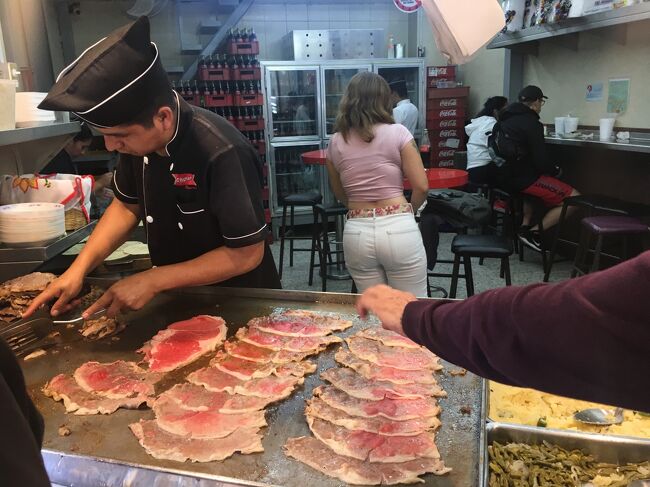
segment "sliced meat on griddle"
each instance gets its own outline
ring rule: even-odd
[[[238,339],[255,345],[260,347],[267,348],[278,351],[283,350],[294,352],[312,352],[317,353],[325,349],[328,345],[342,342],[341,338],[335,336],[317,337],[289,337],[267,333],[256,328],[240,328],[236,335]]]
[[[289,362],[285,364],[263,363],[254,362],[232,356],[220,350],[211,361],[210,366],[215,367],[224,372],[242,380],[247,380],[267,377],[273,375],[283,376],[288,374],[300,377],[315,371],[316,365],[310,361],[294,362]]]
[[[132,397],[117,399],[111,399],[92,393],[87,392],[82,389],[72,377],[60,374],[49,381],[44,387],[43,391],[46,396],[51,397],[56,401],[63,401],[66,411],[79,415],[110,414],[114,412],[119,408],[136,409],[151,400],[151,398],[142,394]]]
[[[316,438],[332,449],[335,453],[364,461],[367,460],[373,463],[392,463],[409,461],[421,458],[430,458],[439,459],[440,455],[434,442],[435,438],[434,433],[424,432],[414,436],[384,436],[369,432],[349,430],[320,419],[307,416],[307,419],[310,429]]]
[[[422,347],[408,338],[389,330],[387,330],[379,326],[373,326],[360,331],[355,336],[377,341],[381,342],[381,343],[386,346],[419,349]]]
[[[260,452],[264,451],[261,441],[262,437],[258,428],[244,429],[239,429],[234,433],[223,438],[213,439],[202,439],[186,438],[168,433],[158,426],[155,421],[141,420],[128,426],[148,453],[155,458],[163,460],[202,462],[221,461],[238,452],[245,454]]]
[[[109,318],[105,316],[98,317],[100,318],[89,320],[84,320],[83,324],[79,332],[85,337],[92,340],[98,340],[102,338],[113,336],[124,330],[126,326],[123,320],[118,318]]]
[[[371,463],[336,454],[324,444],[315,438],[311,437],[302,437],[298,438],[289,438],[284,448],[287,455],[331,477],[337,478],[345,483],[357,485],[388,485],[416,483],[424,482],[419,476],[428,473],[439,475],[447,474],[451,469],[445,467],[443,462],[438,459],[424,458],[406,462],[396,463]]]
[[[113,399],[119,399],[133,397],[140,395],[147,396],[153,396],[155,392],[153,385],[161,379],[161,374],[151,373],[140,367],[134,362],[120,361],[110,363],[88,362],[76,369],[73,376],[78,385],[87,392]]]
[[[379,400],[387,398],[392,399],[410,399],[425,398],[433,396],[440,397],[446,397],[446,393],[437,384],[396,384],[386,381],[376,381],[366,379],[349,368],[332,368],[325,371],[321,374],[321,378],[328,381],[337,388],[356,398],[372,400]]]
[[[354,398],[332,386],[320,386],[313,390],[313,395],[320,398],[330,406],[340,409],[350,415],[369,418],[380,417],[398,421],[421,418],[438,415],[440,411],[436,400],[432,398],[422,399],[385,399],[378,401],[365,400]]]
[[[195,438],[223,438],[239,429],[245,428],[264,427],[266,423],[263,410],[248,411],[237,414],[227,414],[212,410],[203,411],[189,410],[171,398],[163,395],[153,403],[152,407],[159,427],[172,434]]]
[[[200,385],[213,392],[225,392],[229,394],[233,394],[248,395],[257,397],[280,396],[284,396],[290,394],[296,386],[304,382],[304,378],[291,375],[280,377],[273,375],[264,378],[245,380],[241,380],[214,367],[207,367],[198,370],[189,375],[186,379],[191,383]]]
[[[434,354],[422,346],[417,349],[399,347],[385,346],[381,342],[355,336],[346,339],[350,352],[359,358],[367,361],[379,366],[385,366],[405,370],[420,370],[425,369],[434,370],[438,370],[442,368],[439,363],[439,358]]]
[[[382,417],[370,418],[365,418],[357,416],[351,416],[342,410],[330,406],[321,399],[317,397],[313,397],[308,403],[305,412],[307,417],[319,418],[350,430],[357,430],[389,436],[411,436],[416,435],[428,430],[437,429],[441,424],[439,419],[435,416],[429,416],[415,419],[400,421],[390,420]]]
[[[289,314],[285,314],[287,313],[251,319],[248,323],[248,326],[257,328],[265,332],[284,336],[301,337],[315,337],[328,335],[335,331],[342,331],[352,326],[352,321],[321,316],[311,313],[307,315]]]
[[[213,411],[228,414],[237,414],[261,410],[270,403],[280,400],[288,396],[291,392],[280,394],[273,396],[260,397],[209,391],[205,388],[195,384],[184,383],[176,385],[167,391],[160,395],[156,402],[169,399],[174,401],[183,409],[195,411]]]
[[[251,343],[241,341],[239,340],[225,341],[224,348],[229,355],[249,361],[261,363],[271,363],[282,364],[290,362],[297,362],[306,358],[311,353],[290,352],[285,350],[277,351],[268,348],[260,347]]]
[[[143,353],[151,371],[160,372],[167,372],[181,367],[194,361],[203,355],[214,350],[223,343],[227,332],[225,321],[221,318],[212,316],[203,315],[187,320],[175,323],[161,331],[142,347],[139,351]]]
[[[22,314],[36,297],[57,277],[53,274],[36,272],[4,282],[0,287],[0,319],[4,319],[10,321],[21,318]]]
[[[378,366],[372,363],[359,358],[346,349],[340,348],[335,355],[335,360],[342,365],[350,368],[368,380],[375,380],[388,381],[397,384],[410,384],[414,383],[421,384],[435,384],[436,382],[432,371],[427,369],[417,370],[406,370],[389,367]]]

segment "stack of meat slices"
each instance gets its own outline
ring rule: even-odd
[[[317,354],[332,343],[341,343],[342,339],[329,335],[334,331],[343,330],[352,326],[352,322],[302,311],[289,311],[251,320],[246,327],[239,330],[235,340],[226,342],[223,350],[219,350],[208,366],[191,373],[184,384],[179,384],[162,394],[152,405],[156,419],[129,425],[132,431],[148,453],[156,458],[183,461],[205,462],[222,460],[238,452],[246,454],[263,451],[261,430],[266,424],[264,407],[286,398],[304,381],[304,375],[315,371],[315,364],[305,359],[310,355]]]
[[[0,319],[8,321],[19,319],[35,297],[39,295],[56,277],[54,274],[36,272],[7,281],[0,285]]]
[[[441,425],[437,416],[440,411],[436,398],[447,395],[436,383],[433,372],[441,368],[435,355],[406,338],[375,326],[362,331],[346,340],[348,348],[337,351],[335,358],[343,367],[326,370],[320,377],[331,384],[316,388],[306,408],[306,417],[313,437],[290,438],[284,448],[288,455],[326,474],[351,484],[373,485],[423,482],[419,476],[428,473],[441,475],[450,471],[443,463],[435,443],[434,431]]]

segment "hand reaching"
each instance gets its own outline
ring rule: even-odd
[[[402,318],[406,305],[411,302],[418,299],[412,294],[396,290],[384,285],[379,285],[367,289],[359,299],[356,304],[357,311],[362,318],[366,318],[369,312],[375,315],[382,322],[382,326],[387,329],[398,333],[404,335],[402,324]]]

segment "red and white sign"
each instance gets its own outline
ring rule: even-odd
[[[190,173],[185,173],[183,174],[171,174],[174,178],[174,186],[178,187],[189,188],[196,188],[195,175]]]
[[[415,12],[420,8],[422,4],[421,0],[393,0],[396,7],[401,11],[407,13],[411,13]]]

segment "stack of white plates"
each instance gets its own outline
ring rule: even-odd
[[[38,106],[48,93],[36,92],[17,92],[16,97],[15,113],[16,115],[16,127],[21,127],[50,124],[54,122],[56,118],[55,112],[39,109]]]
[[[64,206],[56,203],[23,203],[0,206],[0,241],[8,246],[23,247],[36,246],[51,242],[65,233],[65,223]]]

